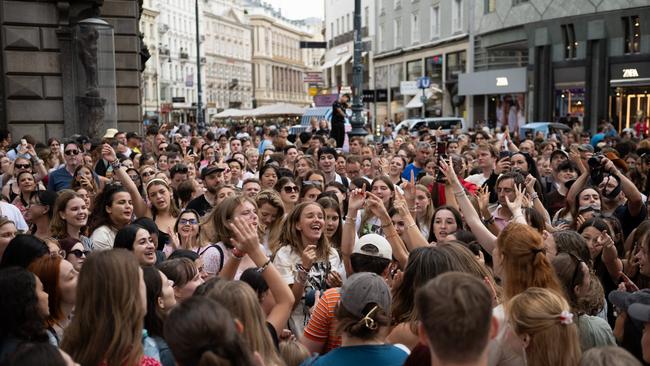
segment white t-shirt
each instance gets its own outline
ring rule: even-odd
[[[93,247],[92,250],[108,250],[113,249],[116,235],[117,231],[113,229],[106,225],[102,225],[93,231],[92,235],[90,237],[93,243]]]
[[[14,222],[16,229],[23,232],[28,232],[29,228],[23,216],[18,208],[12,204],[2,201],[0,203],[0,215],[4,216],[8,219]]]

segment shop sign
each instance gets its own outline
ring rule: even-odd
[[[418,94],[419,90],[418,89],[418,82],[416,81],[401,81],[400,84],[400,93],[403,95],[414,95]]]
[[[509,85],[508,82],[508,78],[506,77],[496,77],[496,86],[499,87],[504,87]]]
[[[636,62],[634,63],[612,64],[611,63],[610,68],[611,82],[634,82],[635,79],[641,79],[650,78],[650,62]]]
[[[388,98],[388,90],[386,89],[377,89],[376,91],[375,102],[387,102]]]
[[[623,69],[623,78],[634,78],[639,77],[639,74],[636,68],[630,68],[628,69]]]

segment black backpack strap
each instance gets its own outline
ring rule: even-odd
[[[225,257],[223,250],[219,245],[215,244],[211,244],[203,250],[196,253],[200,256],[204,254],[205,252],[211,248],[214,248],[218,250],[220,257],[220,262],[219,273],[223,269]]]
[[[343,185],[347,188],[349,188],[349,179],[348,181],[347,177],[341,176],[341,180]]]

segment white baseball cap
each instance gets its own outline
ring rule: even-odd
[[[377,234],[366,234],[358,239],[355,244],[353,252],[354,253],[378,257],[387,259],[392,261],[392,248],[389,242],[383,237]]]

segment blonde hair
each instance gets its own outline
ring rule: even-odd
[[[284,205],[280,196],[275,190],[266,189],[258,193],[256,197],[256,203],[258,210],[263,204],[268,204],[278,210],[277,216],[274,222],[272,223],[270,228],[263,228],[260,224],[258,227],[260,237],[263,237],[268,231],[268,247],[271,252],[274,253],[279,249],[280,243],[279,243],[282,230],[282,224],[285,214],[285,210]]]
[[[528,335],[531,339],[525,351],[528,365],[533,366],[551,365],[562,366],[574,366],[579,363],[581,356],[580,343],[576,321],[563,321],[567,315],[571,318],[570,307],[566,300],[558,293],[548,289],[536,287],[531,287],[511,299],[506,307],[509,324],[517,335]],[[563,350],[560,352],[549,352],[549,350]]]
[[[279,347],[280,355],[283,360],[287,366],[298,366],[302,364],[306,359],[310,357],[310,353],[308,349],[301,343],[296,340],[289,340],[280,342]]]
[[[250,203],[257,209],[256,203],[250,198],[244,195],[227,197],[214,208],[201,224],[201,231],[200,238],[201,242],[222,242],[229,247],[232,233],[228,226],[228,222],[232,219],[235,209],[246,202]]]
[[[421,230],[424,224],[425,228],[432,231],[432,228],[431,228],[434,215],[434,207],[432,199],[431,194],[425,185],[417,184],[415,188],[418,191],[424,192],[428,199],[428,205],[426,211],[423,216],[423,220],[421,221],[416,218],[416,223]]]
[[[284,365],[278,354],[266,324],[266,319],[259,302],[258,296],[255,292],[247,283],[240,281],[220,281],[207,293],[207,297],[217,301],[230,311],[233,317],[238,319],[243,325],[243,329],[242,337],[253,351],[257,351],[266,362],[271,365]]]

